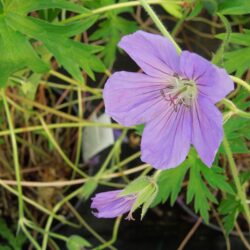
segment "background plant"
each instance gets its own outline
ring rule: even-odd
[[[85,248],[98,249],[114,249],[121,218],[116,219],[110,241],[102,238],[73,206],[72,198],[88,200],[99,185],[117,188],[124,188],[137,176],[152,175],[152,168],[145,164],[128,169],[128,163],[139,157],[140,151],[124,159],[120,159],[121,145],[128,129],[114,123],[106,124],[91,121],[92,114],[103,111],[102,92],[103,84],[112,71],[117,70],[121,54],[117,48],[117,43],[123,35],[131,33],[139,29],[170,36],[182,47],[202,54],[220,66],[225,67],[236,83],[236,88],[227,99],[218,104],[224,115],[225,140],[211,169],[206,168],[198,158],[195,151],[191,151],[187,160],[176,169],[161,171],[157,180],[159,192],[151,207],[170,201],[173,206],[178,198],[185,196],[185,201],[200,217],[194,226],[195,230],[201,222],[217,224],[224,234],[228,250],[230,248],[229,233],[233,231],[240,237],[245,247],[249,249],[249,243],[242,231],[247,231],[249,223],[249,200],[246,196],[250,178],[249,167],[249,101],[250,29],[249,24],[250,2],[242,0],[233,1],[223,0],[177,1],[171,0],[125,1],[103,0],[94,1],[38,0],[2,0],[0,6],[0,40],[1,132],[1,146],[0,155],[2,212],[16,225],[12,232],[7,230],[4,220],[0,223],[2,233],[1,237],[7,240],[1,249],[21,249],[26,236],[29,249],[58,249],[58,240],[63,241],[69,250]],[[83,128],[92,127],[109,127],[121,130],[121,134],[95,175],[81,158],[82,135]],[[60,222],[71,227],[84,227],[98,240],[98,246],[84,239],[84,235],[67,237],[52,231],[53,222]],[[188,234],[179,247],[184,247],[191,234]],[[65,218],[68,214],[73,215],[77,221]],[[157,14],[155,18],[149,4],[154,7]],[[143,125],[135,129],[141,132]]]

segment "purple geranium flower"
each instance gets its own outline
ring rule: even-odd
[[[114,191],[104,192],[96,194],[94,198],[92,198],[92,202],[91,207],[92,208],[97,210],[97,212],[94,212],[94,215],[99,218],[114,218],[118,216],[122,215],[130,211],[136,199],[136,195],[119,196],[120,194],[123,190],[118,190]],[[128,219],[133,219],[131,214],[129,214],[127,218]]]
[[[104,99],[106,111],[114,120],[126,126],[141,124],[146,124],[142,137],[141,147],[142,151],[142,160],[150,164],[154,167],[160,169],[175,167],[185,160],[191,145],[195,147],[201,159],[207,166],[211,166],[223,137],[222,117],[221,113],[214,104],[218,102],[234,89],[234,84],[224,69],[219,68],[197,54],[183,51],[179,56],[174,46],[169,40],[161,36],[148,33],[141,31],[135,33],[124,37],[119,44],[140,67],[145,73],[119,72],[112,75],[108,80],[105,86],[104,93]]]

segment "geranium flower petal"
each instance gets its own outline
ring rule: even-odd
[[[230,78],[225,70],[218,67],[212,64],[207,60],[196,54],[186,51],[181,52],[180,67],[180,71],[183,76],[192,79],[196,82],[200,95],[208,98],[214,103],[218,102],[234,89],[234,83]]]
[[[92,213],[97,217],[100,218],[113,218],[124,214],[130,211],[133,204],[136,198],[136,197],[131,196],[119,197],[119,194],[123,191],[122,190],[118,190],[114,191],[111,191],[99,193],[95,195],[96,196],[92,198],[92,200],[91,208],[96,209],[96,211]]]
[[[159,35],[155,35],[142,31],[138,31],[133,34],[124,36],[118,45],[128,53],[131,58],[135,61],[146,74],[153,76],[157,76],[164,77],[167,75],[172,75],[178,71],[180,58],[173,44],[167,39]]]
[[[128,126],[145,123],[146,122],[156,118],[162,110],[164,110],[166,103],[160,94],[160,90],[166,86],[166,80],[159,78],[148,76],[142,73],[118,72],[112,75],[108,80],[105,86],[103,96],[104,94],[105,109],[106,113],[110,115],[113,119],[122,124]]]
[[[205,164],[210,167],[212,164],[220,144],[223,138],[223,120],[221,112],[217,108],[217,107],[212,104],[208,98],[200,97],[192,108],[192,143],[195,147],[200,157]]]
[[[155,168],[159,169],[163,169],[172,168],[177,166],[183,161],[184,161],[189,151],[191,140],[191,129],[190,125],[191,121],[191,115],[189,109],[183,106],[176,112],[171,106],[166,106],[165,111],[158,115],[159,116],[146,125],[142,137],[141,149],[142,151],[142,160],[150,164]]]

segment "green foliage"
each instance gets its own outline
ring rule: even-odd
[[[189,174],[187,190],[187,203],[191,203],[191,201],[194,201],[194,205],[195,211],[200,213],[204,220],[208,223],[209,217],[209,213],[210,207],[209,202],[218,203],[217,200],[208,187],[208,185],[215,190],[218,189],[226,193],[230,194],[234,194],[233,190],[227,181],[224,171],[219,167],[215,165],[211,168],[209,168],[203,164],[201,160],[198,157],[195,151],[192,149],[187,160],[178,167],[173,169],[163,171],[160,176],[158,181],[159,191],[157,196],[152,206],[154,206],[161,202],[165,202],[169,197],[172,206],[175,202],[181,189],[183,181],[188,170],[189,170]]]
[[[127,185],[127,187],[121,192],[120,196],[125,196],[138,193],[139,192],[145,188],[150,184],[150,179],[148,177],[144,176],[136,179]]]
[[[142,135],[145,125],[143,124],[139,124],[141,125],[137,125],[135,129],[136,129],[136,133],[139,135]]]
[[[219,10],[222,14],[229,15],[238,15],[249,14],[250,12],[250,1],[248,0],[221,0],[219,6]]]
[[[219,12],[218,15],[223,23],[226,29],[226,31],[225,35],[223,39],[223,41],[219,48],[215,54],[212,59],[212,63],[213,63],[219,66],[224,66],[223,64],[225,48],[227,47],[232,31],[230,24],[227,18],[221,14]]]
[[[154,206],[161,202],[163,203],[170,198],[170,202],[172,206],[175,202],[181,189],[184,178],[186,173],[188,169],[188,165],[186,161],[176,168],[162,171],[162,172],[159,177],[158,182],[159,189],[158,194],[152,206]]]
[[[225,61],[223,66],[226,68],[229,73],[236,72],[236,75],[242,76],[245,71],[249,69],[250,65],[250,35],[249,30],[244,30],[244,33],[233,33],[230,35],[229,42],[233,45],[229,48],[231,49],[225,53],[224,56]],[[227,34],[223,33],[222,34],[218,34],[216,37],[224,40],[227,35]]]
[[[82,188],[82,192],[80,193],[79,198],[81,198],[88,199],[93,193],[96,189],[98,185],[98,183],[94,178],[90,178],[83,186]]]
[[[230,143],[232,152],[235,153],[249,153],[249,149],[247,145],[247,140],[249,140],[250,138],[250,124],[246,118],[243,118],[238,116],[233,116],[229,121],[228,120],[224,126],[224,132],[226,135]],[[245,110],[250,107],[250,101],[248,101],[249,94],[248,96],[248,94],[243,88],[234,99],[233,97],[233,101],[236,106],[242,110]],[[224,150],[222,146],[220,149],[220,153],[224,153]]]
[[[31,11],[43,9],[59,8],[81,13],[88,11],[82,7],[67,1],[54,1],[50,0],[42,1],[31,0],[27,1],[15,0],[11,0],[6,3],[3,10],[4,14],[0,16],[0,51],[1,49],[0,68],[1,73],[0,80],[0,86],[6,85],[8,77],[17,71],[27,67],[33,71],[39,73],[43,73],[49,70],[49,63],[41,59],[33,45],[35,41],[42,42],[48,50],[57,60],[73,77],[79,81],[83,81],[81,69],[84,69],[88,75],[94,79],[94,75],[93,71],[102,72],[106,69],[101,61],[94,54],[103,49],[99,46],[86,45],[69,38],[84,31],[95,23],[97,17],[90,18],[67,25],[53,24],[46,21],[37,19],[27,15]]]
[[[84,247],[91,247],[91,245],[88,241],[81,237],[77,235],[73,235],[69,237],[67,243],[66,241],[67,249],[70,250],[81,250],[86,248]]]
[[[236,192],[235,193],[234,195],[229,194],[227,197],[222,200],[218,209],[219,213],[224,216],[223,219],[223,225],[227,234],[229,234],[232,230],[234,226],[236,220],[239,214],[239,213],[244,211],[239,200]],[[248,171],[240,173],[240,181],[242,186],[250,180],[250,171]],[[233,189],[236,191],[236,190],[235,186],[236,185],[232,184]]]
[[[165,2],[167,3],[162,3],[161,6],[171,15],[177,18],[181,18],[183,17],[183,13],[182,8],[179,4],[180,3],[169,2]]]
[[[133,32],[137,30],[137,26],[134,21],[130,21],[123,17],[119,16],[119,14],[128,14],[134,9],[130,8],[125,8],[117,10],[113,10],[106,13],[105,14],[106,19],[99,23],[99,28],[90,36],[90,40],[98,40],[100,39],[104,41],[106,45],[102,53],[103,58],[104,56],[104,62],[107,67],[111,67],[114,62],[118,43],[122,36]],[[89,7],[97,6],[102,7],[108,5],[114,4],[116,2],[113,0],[98,0],[93,3],[91,2],[87,3],[88,8]],[[119,2],[124,2],[123,0]]]
[[[8,243],[4,244],[2,243],[3,241],[1,240],[1,243],[0,250],[20,250],[24,249],[22,247],[26,240],[26,237],[22,234],[18,234],[16,237],[2,218],[0,218],[0,236]]]

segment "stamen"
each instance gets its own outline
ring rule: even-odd
[[[183,105],[187,108],[190,108],[195,99],[197,95],[197,88],[196,84],[193,80],[185,79],[187,78],[182,78],[178,75],[174,73],[174,78],[172,82],[173,83],[169,85],[165,88],[160,90],[160,93],[163,98],[168,102],[170,102],[170,105],[173,105],[174,110],[177,112],[180,106]]]

